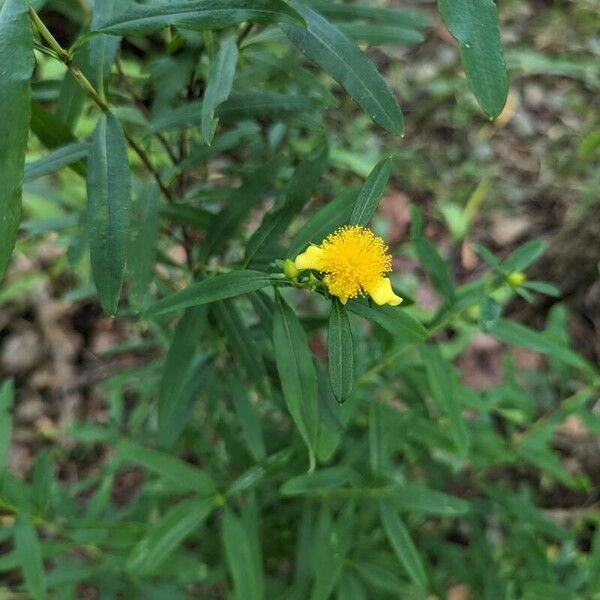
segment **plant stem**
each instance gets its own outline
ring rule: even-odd
[[[105,114],[110,112],[110,108],[107,102],[102,99],[94,87],[74,62],[69,52],[62,47],[50,32],[32,7],[29,7],[28,11],[31,21],[41,36],[56,54],[59,60],[65,64],[77,82],[98,107]],[[169,201],[174,201],[174,196],[167,186],[163,183],[158,171],[152,163],[144,150],[133,138],[129,133],[124,132],[125,137],[130,146],[153,176],[160,188],[162,192]]]
[[[132,99],[140,111],[147,117],[148,117],[150,113],[143,100],[137,93],[133,84],[126,74],[118,57],[117,56],[115,63],[117,71],[122,79],[124,84]],[[155,135],[164,148],[172,162],[176,164],[178,160],[169,143],[164,135],[160,133],[156,133]]]

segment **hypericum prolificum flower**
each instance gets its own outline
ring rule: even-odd
[[[331,294],[338,297],[343,304],[347,303],[348,299],[367,294],[379,305],[389,304],[395,306],[401,303],[402,299],[394,293],[389,278],[385,276],[391,271],[391,257],[384,241],[370,230],[360,226],[344,226],[329,235],[320,246],[312,245],[295,258],[295,265],[300,270],[310,269],[324,273],[323,281]]]

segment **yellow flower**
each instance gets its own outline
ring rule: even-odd
[[[379,305],[389,304],[396,306],[403,300],[393,292],[390,279],[384,276],[391,271],[391,257],[383,240],[368,229],[358,226],[344,226],[331,234],[318,246],[311,245],[306,251],[296,257],[295,264],[299,270],[311,269],[322,272],[324,276],[323,280],[331,294],[340,298],[344,305],[351,298],[367,294]]]

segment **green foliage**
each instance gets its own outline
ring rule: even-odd
[[[0,573],[4,585],[33,598],[73,598],[92,589],[102,598],[372,599],[446,597],[456,582],[467,586],[473,598],[593,598],[600,590],[600,538],[597,513],[593,537],[553,521],[539,505],[539,490],[553,486],[591,494],[594,483],[566,468],[552,442],[564,420],[577,417],[598,434],[600,426],[592,407],[600,385],[598,369],[571,348],[565,307],[558,303],[542,332],[506,317],[509,302],[561,292],[524,274],[546,250],[542,241],[529,241],[501,260],[482,244],[474,247],[483,262],[468,283],[462,283],[423,223],[423,212],[413,204],[410,237],[390,252],[413,262],[438,295],[439,305],[428,309],[413,300],[418,284],[401,273],[390,276],[404,303],[381,307],[362,297],[344,304],[327,292],[321,272],[298,271],[292,259],[343,225],[382,226],[377,209],[390,184],[406,178],[409,150],[391,136],[404,134],[404,116],[373,55],[356,44],[418,45],[433,22],[420,12],[347,2],[260,0],[195,0],[119,4],[97,0],[90,15],[65,0],[32,3],[31,23],[23,1],[0,0],[0,272],[7,265],[18,227],[22,181],[52,201],[51,217],[28,208],[21,243],[50,243],[67,250],[54,267],[71,286],[63,300],[96,296],[101,307],[153,353],[147,362],[108,377],[94,392],[108,403],[101,421],[86,413],[66,431],[49,431],[35,440],[37,455],[29,476],[22,479],[8,468],[18,381],[3,381],[0,391]],[[496,117],[506,101],[507,81],[494,2],[438,1],[441,15],[458,42],[468,81],[486,116]],[[457,368],[481,333],[497,339],[502,380],[483,390],[469,386]],[[482,182],[459,217],[446,207],[454,254],[467,234],[473,215],[493,183],[482,174]],[[58,13],[73,33],[70,49],[62,48],[45,26]],[[514,358],[515,347],[541,354],[547,363],[524,369]],[[9,281],[0,292],[0,304],[18,297],[30,284]],[[381,136],[375,144],[362,143],[369,126]],[[86,467],[67,477],[69,461],[80,461]],[[37,69],[31,86],[34,23]],[[31,161],[23,162],[29,130]]]

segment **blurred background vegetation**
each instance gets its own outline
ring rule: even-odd
[[[324,398],[321,411],[328,428],[319,444],[320,480],[308,479],[301,441],[292,442],[290,425],[277,401],[261,403],[265,390],[247,384],[254,357],[242,355],[248,339],[270,373],[273,369],[255,314],[262,316],[256,298],[221,307],[226,317],[211,316],[212,345],[180,348],[171,359],[173,387],[184,374],[172,366],[182,359],[195,376],[185,393],[194,405],[175,441],[156,446],[155,404],[175,323],[139,321],[130,303],[115,320],[101,313],[90,278],[87,241],[78,227],[86,198],[85,181],[74,167],[40,177],[38,161],[53,144],[43,125],[58,118],[78,141],[90,138],[99,113],[84,97],[79,108],[64,102],[73,84],[59,62],[38,52],[34,88],[34,125],[29,144],[23,202],[24,222],[11,268],[0,288],[0,407],[6,427],[0,424],[8,468],[0,487],[0,598],[74,598],[178,598],[369,599],[438,597],[451,599],[600,599],[600,421],[597,366],[600,356],[600,6],[597,0],[506,0],[498,4],[511,85],[507,105],[497,121],[489,121],[477,105],[461,69],[458,51],[431,1],[369,3],[414,10],[423,15],[403,44],[391,43],[384,27],[346,26],[398,94],[407,123],[404,139],[386,136],[329,77],[313,69],[273,28],[252,31],[241,51],[235,88],[295,94],[307,100],[255,118],[234,117],[220,128],[211,147],[188,139],[186,203],[161,207],[161,219],[171,227],[160,240],[155,291],[185,283],[186,244],[200,244],[212,205],[254,168],[258,156],[308,157],[327,137],[330,165],[304,215],[309,217],[329,200],[360,185],[383,155],[394,155],[393,175],[372,227],[389,242],[394,257],[395,285],[407,296],[411,314],[435,329],[438,344],[415,348],[354,320],[357,380],[352,398],[341,408]],[[200,89],[220,37],[187,32],[179,38],[125,39],[107,91],[125,127],[164,135],[170,145],[187,116],[174,110]],[[423,232],[444,259],[453,284],[463,291],[493,275],[475,244],[483,244],[501,261],[525,245],[538,260],[526,270],[528,280],[547,282],[528,292],[506,283],[494,298],[510,325],[494,336],[481,324],[491,306],[469,301],[460,313],[439,314],[444,297],[416,249],[414,206],[423,214]],[[51,0],[39,13],[58,40],[68,47],[85,23],[85,3]],[[326,303],[293,296],[315,356],[325,357]],[[252,213],[241,239],[228,250],[227,261],[240,260],[246,237],[259,225],[269,201]],[[158,167],[168,169],[169,157],[149,135],[143,139]],[[14,519],[17,506],[25,506],[38,535]],[[390,506],[401,513],[414,544],[403,539]],[[447,395],[459,398],[459,418],[444,410]],[[197,503],[197,494],[211,497],[210,507]],[[547,251],[540,255],[532,240],[543,240]],[[233,370],[233,388],[222,383]]]

